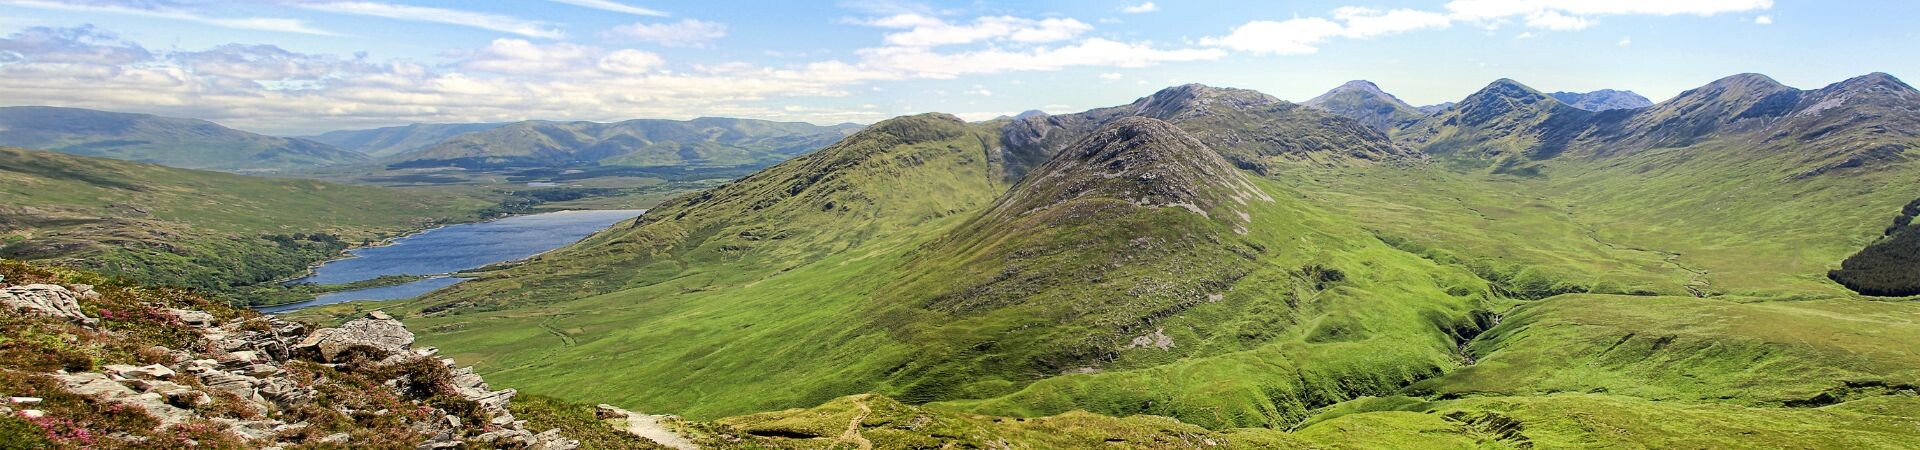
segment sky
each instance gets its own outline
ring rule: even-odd
[[[206,119],[250,131],[284,135],[418,123],[495,122],[533,119],[606,121],[720,116],[820,123],[869,123],[904,114],[945,111],[974,121],[1036,109],[1058,114],[1126,103],[1164,87],[1189,83],[1253,89],[1298,102],[1352,79],[1367,79],[1416,106],[1458,100],[1499,78],[1511,78],[1543,91],[1633,90],[1657,101],[1734,73],[1758,72],[1799,88],[1814,88],[1871,72],[1920,76],[1920,1],[1717,0],[1327,0],[1273,1],[1081,0],[920,2],[903,0],[743,1],[721,0],[249,0],[0,0],[0,105],[53,105]]]

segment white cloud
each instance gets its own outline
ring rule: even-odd
[[[529,20],[496,14],[397,4],[355,1],[313,1],[296,3],[299,7],[322,12],[385,18],[396,20],[437,23],[477,28],[535,38],[556,39],[564,37],[565,33],[553,25],[542,21]]]
[[[1585,29],[1593,25],[1589,19],[1567,15],[1554,11],[1545,11],[1526,16],[1525,23],[1528,27],[1557,31],[1575,31]]]
[[[966,93],[970,95],[983,96],[992,96],[993,94],[991,91],[980,85],[975,85],[970,89]]]
[[[1204,45],[1257,54],[1295,55],[1316,53],[1321,45],[1338,38],[1362,39],[1416,31],[1447,28],[1458,22],[1468,22],[1492,30],[1516,20],[1531,28],[1558,31],[1582,30],[1596,25],[1596,16],[1615,15],[1665,15],[1688,14],[1705,16],[1724,13],[1770,9],[1773,0],[1454,0],[1445,4],[1443,12],[1412,9],[1377,10],[1372,8],[1349,6],[1335,9],[1326,17],[1299,17],[1283,20],[1254,20],[1235,27],[1226,35],[1201,38],[1199,42]],[[1533,37],[1532,32],[1518,36],[1523,39]]]
[[[1770,16],[1764,15],[1755,18],[1754,21],[1755,24],[1764,25],[1769,25],[1773,23],[1773,20]]]
[[[1524,32],[1515,36],[1515,39],[1531,39],[1537,36],[1531,32]]]
[[[1041,43],[1068,40],[1093,29],[1090,25],[1075,19],[1065,18],[1030,19],[1007,16],[980,17],[967,24],[952,24],[937,18],[916,14],[901,14],[863,22],[867,25],[885,28],[906,29],[906,31],[887,34],[884,41],[890,45],[920,47],[930,47],[992,41],[1009,41],[1021,43]]]
[[[1627,47],[1633,44],[1631,37],[1625,37],[1616,44],[1621,47]]]
[[[1436,13],[1403,9],[1384,11],[1366,8],[1347,7],[1334,10],[1332,19],[1316,17],[1298,18],[1281,21],[1252,21],[1235,28],[1227,36],[1201,38],[1201,44],[1260,54],[1275,54],[1288,55],[1317,53],[1319,45],[1335,38],[1350,38],[1363,39],[1427,29],[1440,29],[1450,27],[1451,21],[1447,16]]]
[[[1211,60],[1225,56],[1226,52],[1216,49],[1159,49],[1143,44],[1092,38],[1070,45],[1019,50],[1009,50],[996,48],[950,53],[938,53],[922,47],[883,47],[859,50],[860,66],[890,77],[953,78],[964,75],[1023,71],[1050,71],[1073,67],[1145,67],[1167,62]]]
[[[1725,13],[1770,9],[1773,5],[1773,0],[1454,0],[1444,5],[1446,9],[1458,18],[1466,20],[1477,19],[1494,19],[1506,17],[1519,16],[1551,11],[1580,16],[1595,15],[1669,15],[1688,14],[1704,16]]]
[[[1407,9],[1399,9],[1382,12],[1376,10],[1361,8],[1342,8],[1334,12],[1335,18],[1345,22],[1345,37],[1358,38],[1366,38],[1427,29],[1442,29],[1451,26],[1451,20],[1443,14]]]
[[[668,16],[666,13],[652,9],[632,6],[609,0],[550,0],[555,2],[601,10],[635,15],[663,17]]]
[[[1137,5],[1127,6],[1121,8],[1121,12],[1131,14],[1135,14],[1153,12],[1159,10],[1158,6],[1152,1],[1148,1]]]
[[[629,49],[623,49],[611,53],[600,58],[598,64],[599,68],[610,73],[622,75],[636,75],[652,71],[664,65],[664,59],[658,55],[653,53]]]
[[[727,33],[727,26],[719,23],[688,19],[673,23],[648,24],[638,23],[616,27],[608,31],[606,35],[671,46],[699,46],[724,37]]]
[[[311,27],[302,20],[264,17],[248,17],[234,18],[212,17],[147,2],[77,1],[58,2],[33,0],[0,0],[0,5],[9,5],[40,9],[124,15],[194,22],[226,28],[331,36],[335,33]]]
[[[1109,72],[1107,73],[1103,73],[1098,75],[1100,79],[1111,81],[1123,79],[1124,75],[1120,73],[1116,72]]]

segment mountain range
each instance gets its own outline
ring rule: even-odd
[[[1620,439],[1553,427],[1546,417],[1575,413],[1649,433],[1633,443],[1658,446],[1759,441],[1697,441],[1679,432],[1615,421],[1614,414],[1656,414],[1718,421],[1731,429],[1765,432],[1762,416],[1793,413],[1795,405],[1864,405],[1904,401],[1879,396],[1920,382],[1920,360],[1894,355],[1864,361],[1850,356],[1888,343],[1879,333],[1918,337],[1911,303],[1864,302],[1833,269],[1863,248],[1898,248],[1910,237],[1886,226],[1920,184],[1906,150],[1920,144],[1908,123],[1920,118],[1920,94],[1888,75],[1872,74],[1813,90],[1791,89],[1759,75],[1732,76],[1649,107],[1595,111],[1578,108],[1512,80],[1500,80],[1434,115],[1420,114],[1368,84],[1350,83],[1309,107],[1244,90],[1185,84],[1116,107],[970,123],[945,115],[906,116],[875,124],[839,142],[715,189],[670,201],[636,220],[560,250],[388,310],[401,311],[435,343],[510,384],[575,400],[611,401],[701,419],[843,401],[842,396],[873,392],[938,411],[1035,418],[1079,410],[1118,416],[1150,413],[1213,430],[1292,429],[1291,440],[1342,422],[1397,433],[1425,420],[1520,423],[1511,434],[1475,435],[1486,445]],[[1418,114],[1396,121],[1339,98],[1359,99]],[[1766,330],[1800,330],[1829,338],[1797,345]],[[1846,268],[1889,267],[1905,259],[1865,256]],[[1866,325],[1842,326],[1824,317],[1844,317]],[[551,317],[534,327],[527,314]]]
[[[355,163],[367,160],[367,156],[310,140],[267,136],[236,130],[202,120],[68,108],[24,106],[20,107],[0,107],[0,145],[55,151],[79,155],[143,162],[186,168],[231,171],[271,171],[302,167]]]
[[[678,434],[767,447],[940,448],[944,446],[1208,448],[1912,447],[1918,445],[1920,357],[1899,344],[1920,341],[1920,304],[1897,296],[1920,293],[1913,261],[1920,187],[1920,90],[1879,72],[1805,91],[1757,74],[1732,75],[1649,106],[1620,91],[1557,97],[1505,78],[1443,108],[1414,108],[1370,82],[1353,81],[1300,105],[1250,90],[1190,84],[1165,88],[1129,103],[1068,114],[1027,113],[977,123],[938,113],[897,117],[865,127],[831,127],[724,119],[590,123],[524,122],[459,133],[431,126],[328,138],[370,149],[392,149],[450,136],[380,160],[400,167],[612,164],[771,165],[737,180],[678,197],[566,248],[465,274],[476,278],[414,300],[335,306],[293,314],[316,323],[356,319],[375,307],[403,320],[422,340],[505,386],[566,401],[677,415]],[[224,174],[115,175],[176,169],[16,150],[41,178],[127,183],[105,192],[142,192],[147,179],[246,179]],[[13,245],[48,242],[30,231]],[[49,206],[102,196],[47,199]]]
[[[685,121],[643,119],[611,123],[528,121],[493,126],[468,125],[487,129],[458,134],[386,156],[394,167],[449,165],[468,167],[533,167],[593,165],[648,166],[725,166],[770,164],[829,145],[861,127],[853,124],[822,126],[803,123],[724,118],[701,118]]]

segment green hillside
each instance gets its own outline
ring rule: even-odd
[[[232,129],[201,120],[56,107],[0,107],[0,145],[54,151],[79,155],[158,164],[175,167],[229,171],[272,171],[365,161],[367,156],[313,141],[267,136]]]
[[[445,197],[402,191],[292,179],[261,178],[12,148],[0,149],[0,215],[0,258],[52,261],[152,283],[220,290],[293,276],[314,262],[332,257],[348,246],[395,235],[444,220],[464,218],[491,204],[478,198]]]
[[[388,305],[433,344],[507,385],[572,401],[609,403],[732,427],[767,445],[929,446],[996,439],[1040,447],[1081,448],[1094,437],[1140,447],[1330,447],[1555,448],[1572,446],[1898,448],[1911,445],[1920,354],[1895,343],[1920,339],[1920,313],[1909,300],[1865,298],[1829,276],[1849,258],[1897,267],[1910,205],[1920,180],[1911,158],[1920,92],[1877,73],[1804,92],[1752,75],[1730,77],[1653,107],[1595,112],[1576,108],[1506,79],[1437,114],[1384,134],[1352,119],[1274,100],[1256,92],[1191,85],[1171,88],[1125,106],[969,124],[941,114],[904,117],[874,125],[844,141],[706,192],[682,197],[585,242],[416,301]],[[307,313],[317,318],[358,308],[346,305]]]

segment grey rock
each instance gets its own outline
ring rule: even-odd
[[[86,295],[98,295],[93,293],[90,286],[81,285],[81,292],[76,292],[63,286],[46,284],[33,284],[29,285],[8,287],[0,290],[0,303],[19,311],[65,319],[88,325],[97,325],[97,320],[87,317],[82,311],[77,300]]]
[[[536,443],[532,448],[535,450],[574,450],[580,448],[580,441],[568,438],[562,435],[559,429],[551,429],[534,436]]]
[[[398,321],[377,311],[367,317],[349,322],[338,328],[326,328],[314,332],[295,346],[295,350],[314,351],[322,361],[335,362],[344,353],[353,348],[366,348],[375,351],[377,357],[408,352],[416,337]]]
[[[203,311],[166,308],[165,311],[190,326],[203,328],[213,325],[216,319],[212,314]]]
[[[133,379],[161,380],[170,379],[175,376],[176,372],[164,366],[156,364],[145,366],[119,365],[106,365],[101,369],[109,374],[124,378]]]
[[[80,395],[94,397],[102,401],[138,407],[157,419],[164,425],[184,423],[193,417],[192,412],[167,404],[164,400],[165,396],[155,393],[139,393],[99,373],[85,372],[86,373],[64,374],[57,373],[50,375],[64,384],[68,391]]]

